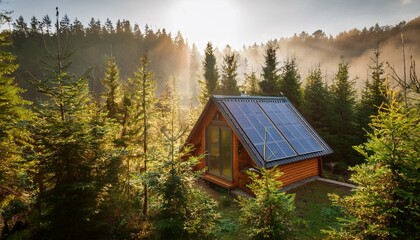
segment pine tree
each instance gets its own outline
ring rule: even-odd
[[[289,58],[285,61],[285,65],[282,68],[282,72],[280,77],[279,86],[280,94],[288,98],[297,109],[300,109],[301,104],[302,100],[301,85],[300,75],[298,71],[298,67],[295,58]]]
[[[369,66],[372,71],[371,76],[371,81],[367,80],[364,88],[362,93],[361,100],[358,106],[357,115],[359,126],[358,126],[361,131],[365,131],[362,129],[369,129],[370,116],[376,115],[378,109],[386,100],[384,95],[385,91],[384,65],[384,63],[380,61],[380,56],[381,52],[379,47],[373,50],[374,57],[371,58],[373,65]]]
[[[245,74],[245,83],[243,87],[243,88],[247,95],[248,94],[253,96],[257,96],[261,94],[261,91],[259,85],[259,80],[256,75],[255,71],[254,71],[250,73],[252,74]]]
[[[141,65],[131,78],[128,79],[128,85],[125,91],[123,107],[123,132],[122,134],[124,143],[129,151],[128,161],[135,160],[134,162],[128,164],[128,166],[133,165],[136,171],[134,175],[140,175],[148,172],[147,166],[149,155],[149,149],[153,138],[151,128],[154,112],[156,82],[154,76],[149,67],[150,63],[146,54],[141,60]],[[143,182],[143,215],[147,217],[148,203],[148,191],[147,184]]]
[[[240,91],[237,85],[237,75],[238,61],[238,57],[234,52],[228,51],[227,51],[224,57],[224,61],[222,69],[222,72],[221,83],[219,87],[219,92],[224,95],[240,95]]]
[[[108,117],[116,120],[120,120],[119,114],[121,113],[121,107],[122,95],[120,87],[119,69],[117,65],[116,61],[114,57],[109,57],[107,61],[107,65],[105,74],[105,78],[103,80],[103,84],[105,87],[104,97],[105,99],[105,106],[108,113]]]
[[[372,129],[368,136],[367,142],[355,148],[366,158],[365,163],[351,168],[353,173],[350,179],[358,185],[351,195],[341,198],[336,195],[332,195],[333,203],[341,207],[345,215],[341,220],[341,229],[327,231],[331,239],[417,239],[420,233],[420,228],[418,224],[420,220],[420,199],[419,195],[420,177],[419,171],[420,159],[420,153],[419,149],[420,143],[420,114],[416,108],[407,108],[404,103],[398,102],[395,97],[395,93],[391,93],[389,103],[384,103],[379,109],[378,115],[373,117],[370,125]]]
[[[270,169],[260,168],[258,174],[254,172],[248,172],[251,182],[248,186],[255,195],[255,198],[251,198],[239,197],[238,202],[241,208],[240,221],[248,235],[252,239],[280,239],[293,238],[293,235],[296,233],[298,221],[295,211],[294,199],[294,195],[279,191],[283,184],[278,180],[282,174],[278,169],[274,168]]]
[[[14,62],[16,57],[8,51],[2,50],[0,53],[0,208],[1,216],[4,227],[0,232],[2,232],[1,238],[6,236],[9,232],[8,221],[21,212],[29,201],[26,196],[30,195],[27,193],[28,167],[25,163],[24,156],[25,149],[30,149],[32,141],[28,126],[33,117],[33,113],[27,108],[31,103],[23,99],[20,95],[25,91],[18,87],[12,76],[13,72],[19,67]],[[3,31],[0,35],[0,47],[3,49],[10,45],[10,37],[8,32]],[[23,208],[15,208],[18,203]]]
[[[319,64],[316,68],[310,71],[308,76],[306,79],[306,83],[304,88],[302,112],[305,117],[314,128],[319,131],[324,137],[328,130],[330,123],[328,119],[329,113],[329,98],[329,92],[327,87],[323,80],[322,74]]]
[[[356,131],[355,126],[355,106],[356,102],[355,97],[355,88],[354,90],[355,81],[349,79],[349,65],[341,59],[338,66],[338,70],[335,76],[331,89],[331,120],[329,132],[333,135],[334,141],[329,143],[331,143],[335,153],[333,157],[341,161],[345,161],[349,164],[355,162],[355,154],[350,153],[355,153],[352,149],[353,145],[357,144],[356,140],[353,136]]]
[[[156,154],[155,167],[150,175],[151,188],[157,197],[154,205],[156,208],[155,224],[157,231],[157,237],[160,239],[196,239],[200,238],[209,239],[214,237],[216,222],[219,216],[215,209],[216,203],[203,193],[196,189],[195,182],[197,175],[192,170],[203,156],[195,157],[191,157],[192,146],[184,146],[182,139],[187,129],[180,124],[181,120],[181,116],[179,110],[179,101],[178,94],[171,89],[167,88],[166,94],[162,96],[157,106],[162,111],[160,116],[163,121],[159,121],[160,128],[164,145],[159,148],[161,154]]]
[[[199,82],[200,86],[199,100],[202,105],[203,105],[207,102],[208,98],[214,94],[215,94],[219,84],[219,75],[215,57],[213,47],[211,42],[209,42],[206,47],[205,52],[205,58],[203,62],[203,64],[204,80]]]
[[[267,46],[265,58],[265,64],[262,69],[263,70],[263,74],[261,82],[259,83],[260,85],[261,91],[263,95],[272,96],[278,96],[280,95],[279,86],[279,77],[277,65],[278,65],[277,58],[276,54],[277,48],[273,42],[269,42]]]
[[[38,79],[34,77],[33,81],[39,92],[44,93],[45,101],[40,103],[37,109],[38,117],[34,130],[37,139],[34,158],[39,171],[34,180],[38,184],[39,190],[38,205],[41,218],[35,238],[56,239],[88,239],[97,237],[96,224],[92,220],[106,193],[106,186],[114,179],[109,177],[108,166],[116,159],[112,150],[112,137],[115,133],[112,126],[100,112],[92,102],[89,93],[87,78],[89,71],[78,77],[69,72],[70,63],[68,61],[70,51],[63,51],[60,42],[59,29],[57,29],[57,46],[53,48],[56,52],[43,62],[47,64],[44,79]],[[58,28],[58,11],[56,28]]]

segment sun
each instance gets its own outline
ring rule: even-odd
[[[199,48],[204,47],[207,42],[211,41],[216,45],[223,47],[227,44],[232,44],[236,35],[236,33],[240,25],[240,10],[235,1],[214,0],[212,1],[209,0],[203,1],[184,0],[175,2],[168,11],[169,20],[172,30],[179,30],[187,38],[193,42],[195,42]]]

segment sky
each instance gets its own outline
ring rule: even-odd
[[[124,19],[129,20],[131,24],[137,23],[143,29],[147,25],[154,30],[165,28],[167,32],[171,32],[174,37],[179,30],[190,45],[195,44],[199,50],[203,51],[207,42],[211,41],[213,45],[222,50],[227,44],[236,49],[256,43],[260,44],[276,38],[291,37],[304,31],[310,34],[319,29],[323,30],[327,35],[333,35],[356,28],[371,27],[377,23],[381,26],[388,25],[395,25],[404,20],[408,21],[420,15],[420,0],[0,0],[0,10],[13,10],[12,16],[15,20],[21,15],[29,25],[31,17],[35,16],[39,19],[48,14],[52,20],[55,16],[55,8],[59,7],[61,19],[66,13],[72,22],[77,17],[86,27],[91,18],[98,19],[103,23],[108,18],[115,24],[118,19]]]

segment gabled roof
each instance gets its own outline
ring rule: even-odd
[[[197,126],[205,114],[210,105],[214,103],[228,123],[242,144],[256,164],[260,167],[271,167],[316,157],[324,156],[332,153],[332,150],[285,97],[266,97],[244,96],[214,96],[211,97],[191,134],[197,130]]]

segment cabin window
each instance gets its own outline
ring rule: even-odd
[[[208,153],[207,158],[207,162],[208,172],[213,175],[215,175],[228,180],[232,180],[232,132],[230,128],[225,127],[213,126],[208,127],[206,132],[207,138],[207,151]]]

